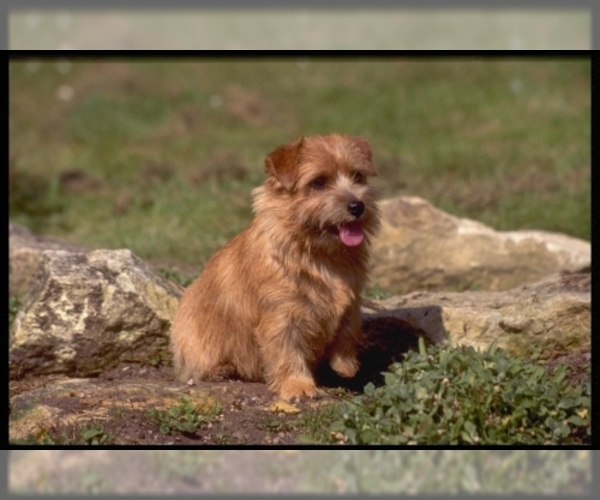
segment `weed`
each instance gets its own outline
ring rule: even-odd
[[[282,432],[289,432],[291,431],[300,425],[298,420],[294,419],[270,418],[268,417],[258,424],[258,428],[265,431],[277,433]]]
[[[292,425],[299,428],[304,429],[304,433],[298,436],[299,443],[306,444],[315,444],[321,442],[331,442],[332,433],[328,430],[332,424],[339,416],[339,411],[340,403],[333,402],[321,407],[309,409],[308,411],[302,413],[299,418],[293,421]]]
[[[216,405],[207,413],[202,412],[199,406],[190,402],[188,398],[184,396],[180,399],[180,404],[167,410],[162,410],[154,409],[150,410],[152,417],[157,421],[161,434],[174,434],[180,432],[186,434],[195,434],[198,428],[207,423],[217,419],[221,412],[220,406]]]
[[[111,435],[107,434],[102,427],[98,426],[84,425],[80,432],[80,438],[81,444],[98,445],[103,445],[110,444],[113,439]]]

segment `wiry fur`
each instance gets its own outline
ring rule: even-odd
[[[369,240],[378,226],[379,217],[372,190],[365,182],[367,176],[375,175],[369,146],[366,140],[337,135],[304,138],[275,150],[264,160],[269,179],[253,192],[255,216],[249,227],[226,245],[209,261],[201,275],[184,293],[172,326],[171,341],[175,366],[182,380],[199,379],[223,366],[234,367],[241,377],[251,380],[264,380],[284,399],[318,394],[311,372],[322,358],[328,359],[333,369],[342,376],[352,377],[358,369],[357,350],[360,328],[360,293],[366,282]],[[362,220],[364,239],[358,246],[345,246],[336,232],[340,224]],[[364,212],[358,217],[349,212],[349,203],[364,203]]]

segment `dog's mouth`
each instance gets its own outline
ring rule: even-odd
[[[342,224],[338,226],[333,226],[329,229],[338,235],[342,243],[347,246],[352,247],[360,245],[364,238],[364,234],[362,222],[361,220],[356,220],[351,222]]]

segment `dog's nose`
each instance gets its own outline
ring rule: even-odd
[[[356,201],[349,203],[347,207],[350,214],[356,217],[360,217],[363,213],[365,207],[363,202],[361,201]]]

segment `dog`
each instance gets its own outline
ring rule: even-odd
[[[207,264],[198,279],[185,290],[172,325],[170,342],[176,372],[181,380],[199,380],[226,368],[233,369],[242,379],[267,382],[270,390],[286,401],[322,396],[314,381],[314,371],[319,362],[326,360],[334,371],[346,378],[354,377],[358,369],[357,351],[360,340],[360,294],[367,280],[370,241],[379,226],[379,214],[373,189],[366,180],[375,175],[370,145],[365,139],[337,134],[305,137],[273,150],[265,159],[265,172],[269,175],[263,185],[253,190],[253,218],[249,227],[220,249]]]

